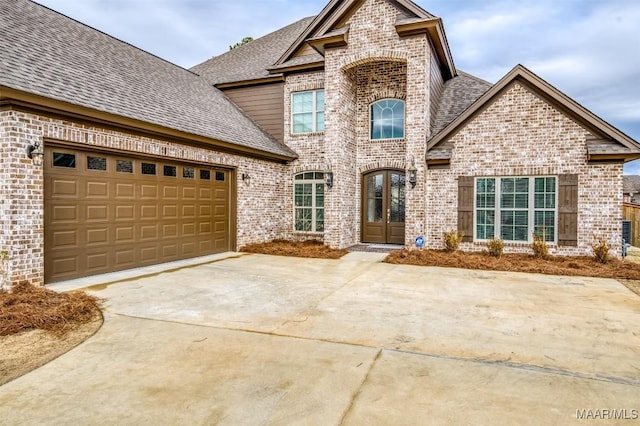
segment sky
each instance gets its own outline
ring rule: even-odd
[[[442,18],[456,67],[493,83],[497,81],[516,65],[522,64],[594,113],[640,142],[640,1],[634,0],[417,0],[416,3],[431,13]],[[260,37],[307,16],[317,15],[330,0],[36,0],[44,5],[178,65],[188,68],[226,51],[245,36]],[[640,160],[625,164],[625,174],[640,174]]]

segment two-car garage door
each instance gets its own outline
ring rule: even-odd
[[[96,153],[53,147],[45,151],[45,282],[52,282],[233,250],[231,183],[233,176],[232,171],[199,165],[168,162],[161,159],[144,159],[128,157],[113,153]]]

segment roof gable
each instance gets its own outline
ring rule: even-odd
[[[278,72],[290,66],[297,66],[308,63],[315,63],[311,59],[313,55],[308,55],[308,46],[312,46],[320,55],[324,56],[324,48],[341,46],[347,44],[348,32],[347,22],[366,0],[332,0],[288,48],[269,70],[273,72]],[[441,20],[423,9],[410,0],[384,0],[397,9],[396,26],[398,33],[402,36],[409,36],[419,34],[427,34],[431,37],[444,70],[443,74],[448,78],[456,75],[455,69]]]
[[[593,135],[587,142],[590,159],[594,160],[621,159],[626,161],[640,158],[640,144],[630,137],[603,120],[551,85],[523,66],[517,65],[497,83],[487,91],[470,106],[432,137],[427,146],[427,161],[433,159],[442,162],[447,156],[446,142],[466,124],[476,116],[516,82],[520,84],[590,131]]]

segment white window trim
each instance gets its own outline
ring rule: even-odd
[[[368,136],[370,141],[375,142],[383,141],[402,140],[406,140],[407,120],[406,115],[407,113],[406,102],[404,99],[396,98],[382,98],[370,103],[368,109]],[[380,102],[390,100],[403,102],[403,137],[389,138],[384,138],[376,139],[372,138],[372,131],[371,127],[372,123],[372,106]]]
[[[317,133],[324,133],[324,130],[317,131],[317,116],[318,112],[323,112],[324,114],[325,110],[319,111],[317,108],[317,93],[320,91],[324,92],[324,88],[319,88],[317,89],[291,92],[290,113],[290,135],[307,135]],[[311,112],[297,113],[294,113],[293,109],[294,101],[294,95],[304,94],[307,93],[312,93],[312,100],[313,104]],[[299,114],[308,114],[311,113],[312,115],[312,130],[308,132],[294,132],[294,115]],[[326,114],[325,117],[326,120]]]
[[[488,242],[488,239],[479,239],[477,236],[477,215],[478,211],[477,202],[477,181],[480,179],[495,179],[496,186],[494,209],[483,208],[480,210],[492,210],[495,212],[494,223],[494,237],[500,238],[501,234],[501,210],[520,210],[524,211],[526,209],[503,209],[500,207],[501,187],[501,179],[508,179],[529,178],[529,194],[528,223],[527,241],[520,240],[518,241],[504,240],[508,244],[529,244],[533,243],[533,233],[535,226],[535,211],[555,211],[554,220],[554,238],[553,242],[547,241],[547,244],[558,245],[558,231],[559,209],[558,205],[559,179],[557,175],[537,175],[535,176],[482,176],[474,178],[473,205],[473,242]],[[540,209],[535,208],[535,178],[555,178],[555,209],[546,208]]]
[[[316,213],[318,208],[316,204],[317,200],[316,185],[319,184],[325,185],[324,176],[324,172],[320,171],[307,171],[298,173],[294,174],[293,187],[293,229],[294,233],[305,234],[316,234],[320,235],[324,234],[324,231],[316,231],[317,219]],[[311,205],[312,213],[312,230],[308,231],[298,230],[296,228],[296,211],[299,207],[296,204],[296,195],[295,188],[296,184],[312,184],[312,207]],[[296,180],[296,176],[303,175],[306,173],[323,173],[323,179]],[[324,212],[325,208],[323,205],[322,209]],[[301,207],[305,209],[309,207]],[[326,195],[326,188],[325,190],[325,197]],[[325,230],[326,228],[326,221],[325,223]]]

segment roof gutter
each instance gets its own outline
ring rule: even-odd
[[[0,86],[0,109],[14,108],[68,118],[116,128],[144,135],[163,138],[185,144],[198,146],[204,148],[276,162],[286,163],[295,159],[294,155],[279,154],[261,150],[186,132],[155,124],[70,103],[3,86]]]

